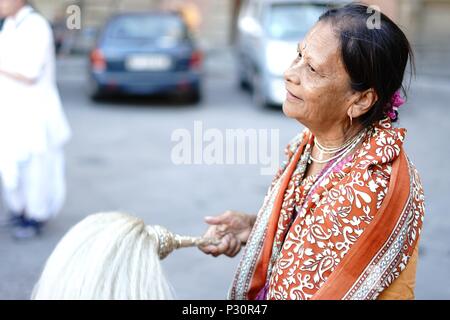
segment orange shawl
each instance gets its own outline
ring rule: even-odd
[[[229,295],[230,299],[254,299],[263,292],[266,299],[374,299],[396,279],[405,268],[417,244],[423,221],[424,207],[423,189],[417,171],[404,152],[403,146],[406,130],[393,128],[389,119],[384,119],[371,128],[362,145],[353,155],[340,159],[324,170],[323,175],[312,185],[302,184],[306,163],[315,138],[307,128],[289,144],[287,149],[288,161],[275,177],[262,206],[238,267]]]

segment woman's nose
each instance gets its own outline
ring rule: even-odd
[[[298,72],[298,70],[294,70],[296,69],[292,67],[294,66],[290,66],[284,73],[285,82],[286,81],[296,85],[300,85],[301,82],[300,79]]]

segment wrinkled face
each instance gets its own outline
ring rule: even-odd
[[[339,123],[349,123],[347,112],[351,105],[351,99],[354,93],[350,85],[350,79],[342,60],[339,40],[335,34],[330,24],[325,22],[318,22],[310,31],[298,47],[299,54],[285,73],[285,83],[287,91],[287,98],[283,105],[283,110],[286,116],[297,120],[310,129],[323,130]]]
[[[13,15],[25,4],[24,0],[0,0],[0,17],[5,17]]]

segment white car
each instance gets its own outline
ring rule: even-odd
[[[238,75],[241,88],[249,88],[253,94],[254,104],[265,106],[269,105],[282,106],[286,96],[283,74],[297,54],[297,45],[325,11],[331,7],[345,4],[350,1],[338,1],[286,0],[246,0],[242,6],[239,14],[236,50],[238,65]]]

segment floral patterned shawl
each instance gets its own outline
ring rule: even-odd
[[[262,206],[238,267],[229,295],[230,299],[271,299],[374,299],[396,279],[405,268],[417,244],[422,225],[424,212],[424,198],[422,186],[417,171],[402,149],[406,130],[393,128],[390,119],[384,119],[371,128],[358,150],[351,155],[339,159],[325,168],[320,177],[315,176],[303,179],[314,138],[311,132],[306,129],[290,142],[286,150],[288,160],[275,177]]]

